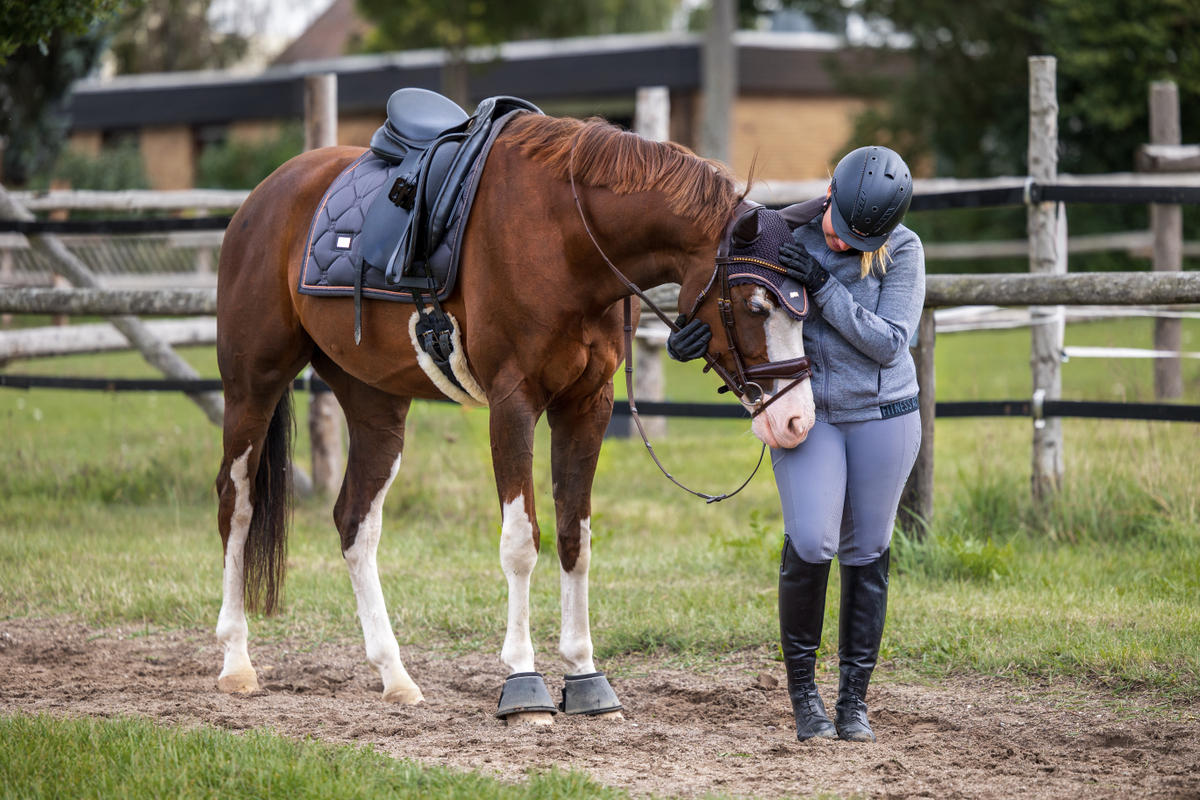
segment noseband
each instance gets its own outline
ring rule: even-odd
[[[752,418],[759,416],[773,403],[812,374],[810,358],[806,357],[747,366],[737,334],[729,278],[729,266],[738,260],[727,257],[731,237],[728,231],[720,244],[713,274],[705,288],[698,295],[685,319],[689,320],[693,318],[715,283],[718,287],[717,304],[726,337],[728,353],[734,365],[732,374],[720,365],[717,357],[705,353],[705,372],[714,371],[726,384],[717,392],[733,392],[750,412]],[[759,381],[791,380],[786,387],[772,395],[767,394]],[[737,219],[744,204],[739,205],[732,218]],[[774,266],[757,262],[762,266]],[[673,331],[679,329],[672,324]]]
[[[730,372],[720,365],[718,357],[705,352],[705,373],[712,369],[725,383],[717,392],[732,392],[750,413],[753,420],[779,398],[811,376],[811,360],[806,357],[751,366],[746,366],[737,335],[729,279],[729,265],[737,260],[728,257],[733,225],[750,204],[743,200],[737,207],[720,243],[713,273],[704,289],[698,295],[685,319],[692,319],[715,284],[718,288],[717,302],[734,371]],[[632,301],[631,295],[625,295],[624,302],[625,368],[628,400],[632,416],[651,456],[666,477],[681,488],[711,504],[735,495],[745,488],[761,466],[766,447],[764,442],[756,468],[742,485],[731,493],[714,496],[697,492],[681,484],[664,468],[654,452],[644,430],[634,399]],[[573,144],[569,160],[569,176],[575,204],[584,228],[600,256],[624,286],[641,299],[673,333],[681,329],[647,295],[621,272],[606,255],[589,226],[580,201],[573,170],[575,148]],[[769,396],[759,381],[792,380],[784,389]]]

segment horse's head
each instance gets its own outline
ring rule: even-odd
[[[738,393],[743,404],[753,413],[752,432],[771,448],[792,448],[804,441],[816,418],[803,345],[803,322],[810,312],[807,292],[778,262],[779,245],[791,239],[791,231],[779,212],[745,204],[739,206],[720,246],[716,271],[691,270],[682,284],[679,306],[709,324],[714,334],[709,346],[710,366],[714,359],[729,389]]]

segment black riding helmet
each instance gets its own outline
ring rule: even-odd
[[[912,201],[912,179],[908,166],[898,154],[886,147],[870,146],[854,150],[839,162],[833,174],[830,206],[833,210],[832,227],[839,238],[854,249],[867,252],[879,249],[902,220]]]

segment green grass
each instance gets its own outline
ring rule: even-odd
[[[925,542],[896,541],[893,589],[883,654],[902,672],[920,671],[933,677],[964,671],[1010,675],[1019,679],[1052,676],[1140,687],[1173,696],[1196,695],[1200,660],[1200,466],[1200,425],[1066,420],[1067,486],[1056,505],[1040,508],[1029,500],[1030,423],[1023,419],[947,420],[937,423],[936,517]],[[220,460],[219,434],[184,397],[169,395],[7,390],[0,400],[0,617],[70,614],[95,625],[212,628],[219,608],[221,559],[211,484]],[[685,495],[660,476],[640,441],[609,440],[602,451],[593,501],[592,626],[600,659],[627,653],[666,652],[697,662],[737,648],[776,649],[775,575],[782,525],[777,493],[766,468],[740,496],[710,507]],[[490,464],[486,412],[418,402],[411,413],[404,464],[385,504],[385,534],[378,554],[383,587],[400,641],[431,648],[499,650],[505,619],[506,584],[498,563],[499,514]],[[307,501],[297,507],[284,611],[276,618],[251,620],[251,638],[360,639],[354,603],[327,502]],[[945,335],[938,342],[938,399],[1019,398],[1028,395],[1028,330]],[[654,446],[668,468],[684,482],[712,492],[732,490],[752,469],[760,450],[744,423],[672,419],[669,437]],[[546,427],[538,430],[535,473],[544,543],[533,581],[531,625],[538,653],[554,653],[558,635],[559,595]],[[1063,366],[1066,397],[1147,400],[1153,395],[1150,362],[1076,360]],[[22,365],[17,371],[133,377],[153,373],[134,356],[117,354]],[[1068,327],[1067,343],[1149,346],[1151,323],[1126,320]],[[668,364],[667,386],[673,399],[713,399],[714,383],[692,365]],[[830,586],[824,653],[834,652],[837,580]],[[1200,403],[1200,362],[1185,363],[1186,401]],[[211,349],[185,351],[204,376],[217,374]],[[1187,320],[1184,346],[1198,350],[1200,324]],[[306,460],[306,435],[300,433],[297,458]]]
[[[390,758],[367,748],[336,746],[315,741],[295,741],[266,730],[236,734],[210,727],[172,728],[137,719],[98,720],[19,715],[0,719],[0,798],[178,798],[182,800],[277,797],[292,800],[339,798],[466,798],[530,800],[577,798],[628,798],[627,792],[606,788],[579,771],[531,772],[521,784],[506,783],[476,772],[463,772]]]

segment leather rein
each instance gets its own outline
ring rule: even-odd
[[[736,209],[719,246],[713,273],[704,289],[698,295],[685,319],[692,319],[716,283],[718,288],[717,302],[734,370],[732,374],[718,363],[718,357],[706,352],[704,372],[713,371],[725,382],[718,392],[732,391],[753,418],[765,411],[772,403],[811,376],[811,360],[806,357],[751,366],[745,364],[737,335],[727,267],[736,260],[727,257],[733,224],[750,204],[743,200]],[[645,293],[622,273],[607,256],[590,228],[578,194],[573,170],[575,149],[573,144],[569,160],[568,172],[575,204],[584,228],[598,253],[616,277],[633,294],[624,296],[623,305],[627,396],[631,414],[646,447],[658,468],[672,483],[711,504],[736,495],[754,478],[765,456],[766,444],[762,445],[759,459],[751,475],[735,490],[727,494],[711,495],[695,491],[676,480],[660,462],[646,434],[635,403],[633,380],[633,350],[632,295],[639,297],[673,333],[681,329]],[[792,380],[784,389],[769,396],[758,381]]]

